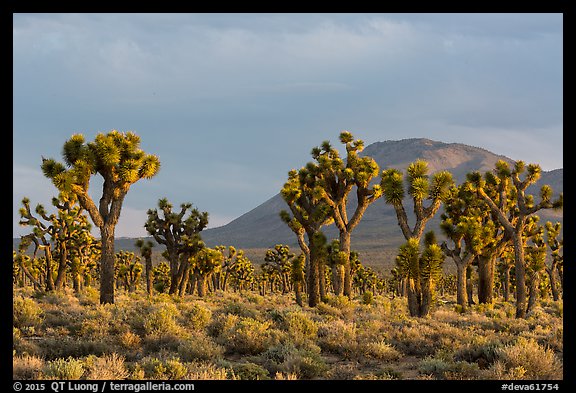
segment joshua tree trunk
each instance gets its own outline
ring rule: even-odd
[[[540,279],[539,272],[533,272],[530,274],[529,291],[529,295],[527,307],[526,312],[527,315],[530,314],[536,304],[538,296],[538,288]]]
[[[312,234],[309,234],[310,244],[311,242],[310,253],[310,257],[308,267],[307,277],[309,277],[308,282],[308,303],[310,307],[314,307],[318,304],[319,300],[319,282],[318,251],[312,239]]]
[[[105,224],[101,227],[101,260],[100,301],[101,304],[114,304],[114,265],[115,261],[114,250],[114,231],[115,229],[113,225]]]
[[[325,302],[326,296],[326,267],[324,262],[321,258],[318,262],[318,270],[319,290],[320,300]]]
[[[415,280],[411,278],[406,280],[408,281],[407,288],[408,306],[409,308],[410,316],[420,316],[420,308],[422,301],[421,297],[422,297],[421,289],[420,287],[420,283]]]
[[[494,272],[496,256],[494,254],[489,256],[478,256],[478,303],[484,303],[489,304],[493,303]]]
[[[295,281],[294,286],[296,302],[301,308],[303,305],[301,289],[301,285],[302,286],[300,282],[296,282]]]
[[[145,272],[146,278],[147,292],[149,296],[153,296],[153,275],[152,271],[153,269],[152,264],[152,260],[151,255],[146,255],[145,258],[145,267],[146,271]]]
[[[420,307],[418,317],[426,317],[429,313],[432,302],[432,295],[433,291],[432,288],[432,284],[429,280],[425,280],[422,284],[422,294]]]
[[[199,297],[204,297],[206,293],[206,275],[199,275],[198,278],[197,282],[198,294]]]
[[[473,288],[472,273],[472,269],[471,265],[468,265],[466,269],[466,286],[468,301],[468,305],[471,306],[474,304],[473,295]]]
[[[350,298],[352,295],[352,282],[350,260],[350,253],[351,243],[350,239],[351,237],[351,233],[347,231],[341,231],[339,236],[340,242],[340,252],[344,252],[346,256],[343,266],[344,271],[343,288],[343,294]]]
[[[181,268],[182,272],[180,273],[179,271],[179,279],[178,294],[181,298],[186,292],[190,276],[190,262],[186,260],[181,262]]]
[[[514,233],[513,238],[515,258],[516,293],[516,318],[526,318],[526,297],[525,274],[524,245],[520,233]]]
[[[466,285],[466,271],[467,267],[465,265],[457,263],[457,304],[462,308],[462,312],[466,310],[468,306],[468,297]]]
[[[506,266],[504,272],[504,278],[503,287],[504,291],[503,295],[504,297],[504,301],[508,302],[509,301],[510,293],[510,274],[511,266]]]
[[[344,280],[344,268],[341,264],[337,264],[333,266],[332,271],[332,280],[333,288],[335,295],[339,296],[343,294]]]
[[[61,245],[60,254],[60,258],[58,268],[57,276],[55,281],[54,286],[56,290],[60,290],[64,287],[65,275],[66,277],[67,259],[68,253],[66,248],[63,243]]]
[[[556,263],[554,262],[553,261],[551,267],[546,269],[547,272],[549,276],[550,281],[550,285],[553,298],[554,301],[558,301],[559,299],[558,285],[556,279],[555,270],[556,272]]]
[[[182,267],[178,260],[178,256],[177,252],[175,248],[168,248],[170,268],[171,279],[171,283],[170,288],[168,293],[173,294],[177,292],[179,287],[180,274],[179,274]]]

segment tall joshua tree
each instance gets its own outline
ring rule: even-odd
[[[555,201],[552,201],[552,188],[548,185],[543,185],[540,190],[540,203],[535,203],[534,196],[526,193],[527,188],[539,180],[541,172],[540,165],[530,163],[527,167],[523,161],[517,161],[512,170],[505,161],[500,160],[496,164],[494,172],[498,192],[494,194],[486,192],[487,182],[478,171],[468,175],[468,179],[472,185],[472,190],[476,191],[479,197],[485,201],[512,241],[514,249],[515,259],[516,293],[516,318],[525,318],[527,310],[525,278],[526,270],[524,250],[525,241],[524,232],[528,218],[541,209],[561,209],[563,205],[563,197],[562,193]],[[508,212],[502,208],[503,201],[511,196],[515,204]],[[510,182],[512,186],[512,192],[508,195]]]
[[[152,249],[154,245],[151,241],[144,241],[143,239],[139,239],[135,242],[135,246],[140,250],[142,256],[145,260],[145,270],[147,290],[148,295],[152,297],[153,291],[153,282]]]
[[[99,227],[102,243],[101,258],[100,303],[114,303],[114,248],[115,228],[119,219],[124,199],[132,184],[143,178],[149,179],[156,175],[160,167],[158,156],[146,154],[140,147],[140,137],[132,132],[123,133],[113,130],[107,134],[99,133],[93,142],[86,143],[83,134],[74,134],[63,146],[63,156],[65,165],[52,159],[43,159],[41,168],[45,176],[51,179],[53,183],[61,192],[74,194],[83,208],[88,212],[95,226]],[[89,193],[90,178],[97,173],[104,179],[102,193],[99,203],[95,203]]]
[[[558,268],[563,263],[563,255],[561,252],[563,245],[563,239],[559,238],[560,234],[561,226],[560,222],[553,223],[549,221],[545,223],[546,239],[546,243],[551,251],[551,264],[545,268],[548,274],[553,298],[554,302],[560,299],[556,276]]]
[[[158,207],[161,213],[156,209],[149,209],[147,213],[148,217],[145,227],[149,234],[153,236],[156,242],[166,247],[166,256],[170,264],[171,280],[169,294],[173,294],[178,291],[185,276],[185,271],[188,271],[188,260],[191,251],[198,251],[203,247],[196,247],[200,241],[199,234],[208,224],[208,212],[200,212],[197,208],[192,209],[192,203],[182,203],[180,211],[173,211],[172,206],[165,197],[158,201]],[[189,210],[189,216],[185,217]],[[183,253],[188,255],[183,257]]]
[[[406,181],[408,185],[408,194],[412,198],[415,216],[416,220],[413,229],[410,228],[406,211],[403,204],[405,194],[404,184],[402,174],[398,169],[387,169],[382,172],[382,185],[386,203],[390,204],[394,207],[401,230],[406,240],[415,239],[419,242],[424,232],[427,222],[432,219],[439,209],[443,199],[453,182],[452,176],[450,172],[446,171],[436,172],[430,180],[428,173],[428,162],[421,160],[417,160],[408,166],[406,173]],[[424,206],[424,200],[429,200],[428,206]]]
[[[322,226],[327,225],[332,221],[330,207],[315,189],[318,183],[318,168],[313,163],[309,163],[298,171],[292,169],[288,175],[288,179],[281,191],[281,195],[289,207],[293,217],[285,210],[280,213],[281,217],[299,237],[299,243],[308,258],[307,268],[308,302],[310,307],[315,307],[319,301],[320,292],[319,288],[320,284],[319,272],[317,247],[313,244]],[[308,238],[308,246],[304,248],[300,237],[302,231],[298,228],[303,228]]]
[[[358,154],[364,149],[364,142],[359,139],[355,140],[352,134],[347,131],[342,131],[339,136],[340,142],[346,146],[346,163],[340,156],[337,150],[332,147],[328,141],[324,141],[321,146],[312,149],[312,156],[316,161],[319,177],[317,191],[331,208],[332,217],[339,232],[340,249],[344,274],[344,280],[343,291],[344,295],[350,297],[352,289],[352,278],[350,266],[350,259],[351,237],[352,232],[359,223],[369,205],[382,196],[382,189],[379,184],[371,185],[371,181],[379,174],[379,166],[372,157],[359,157]],[[350,218],[347,211],[350,193],[356,187],[357,204]]]
[[[428,232],[425,237],[425,250],[420,254],[419,250],[420,246],[416,238],[410,238],[405,244],[400,247],[396,262],[399,272],[407,281],[407,290],[409,311],[411,316],[424,317],[429,314],[433,299],[435,284],[441,275],[443,262],[445,257],[437,243],[433,232]]]

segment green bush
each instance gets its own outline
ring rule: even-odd
[[[176,317],[179,316],[179,311],[174,303],[162,303],[153,304],[151,308],[144,317],[143,322],[143,327],[146,334],[160,336],[168,334],[180,334],[182,330],[176,321]]]
[[[372,292],[370,291],[365,291],[362,295],[362,303],[366,305],[370,305],[373,303],[374,297]]]
[[[345,322],[341,320],[334,320],[336,321],[325,322],[320,325],[318,331],[318,343],[322,349],[332,353],[340,354],[345,356],[349,356],[357,350],[356,331],[356,324],[352,322]]]
[[[210,321],[212,317],[212,311],[209,309],[197,304],[194,304],[188,309],[183,312],[183,325],[187,328],[191,328],[196,330],[200,330],[206,328]]]
[[[491,368],[492,376],[498,379],[537,379],[541,380],[562,379],[562,363],[556,357],[552,350],[545,348],[538,344],[535,340],[519,337],[515,343],[507,345],[497,350],[497,360]]]
[[[203,333],[195,333],[190,337],[181,342],[178,348],[178,353],[181,359],[187,362],[195,360],[212,360],[221,358],[224,352],[224,348],[216,343],[208,336]]]
[[[15,296],[13,299],[13,326],[18,328],[31,327],[39,327],[43,321],[43,312],[40,306],[32,299],[19,296]]]
[[[44,374],[48,377],[51,377],[55,379],[68,380],[77,380],[81,378],[84,372],[84,363],[80,360],[69,357],[66,359],[61,358],[51,361],[46,365]]]
[[[271,321],[262,322],[248,317],[246,318],[240,318],[234,325],[224,328],[218,339],[221,344],[226,346],[227,349],[233,352],[248,354],[257,354],[266,350],[269,346],[274,344],[274,337],[270,331]]]
[[[234,374],[238,379],[243,380],[266,380],[270,379],[269,374],[267,370],[261,366],[254,363],[248,362],[246,363],[238,364],[233,366],[233,370]]]

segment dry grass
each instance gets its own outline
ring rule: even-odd
[[[78,294],[68,291],[57,294],[36,294],[29,289],[15,290],[13,336],[13,378],[18,379],[269,379],[283,380],[304,379],[460,379],[562,379],[563,326],[562,321],[562,302],[543,301],[526,320],[514,319],[514,304],[497,302],[492,306],[478,305],[463,313],[455,311],[453,298],[444,299],[427,318],[413,318],[408,315],[405,299],[375,295],[370,305],[363,304],[360,296],[352,300],[331,296],[316,308],[296,306],[292,296],[274,294],[264,297],[252,292],[236,293],[215,292],[202,299],[196,296],[174,297],[162,293],[150,299],[142,291],[129,294],[119,291],[114,305],[99,306],[97,293],[91,287]]]

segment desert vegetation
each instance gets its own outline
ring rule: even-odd
[[[359,157],[365,143],[346,131],[339,135],[347,154],[344,160],[327,140],[311,151],[313,160],[298,170],[291,170],[281,192],[287,208],[278,217],[294,232],[300,250],[281,244],[266,250],[263,264],[255,264],[235,245],[206,246],[201,237],[210,217],[185,201],[177,211],[166,198],[159,198],[157,208],[148,209],[148,220],[142,224],[152,238],[135,240],[138,253],[114,249],[114,231],[125,195],[136,180],[153,178],[161,166],[158,157],[140,151],[138,135],[113,131],[86,144],[82,135],[74,135],[63,147],[64,165],[52,159],[43,159],[42,170],[59,192],[51,203],[57,212],[50,215],[40,203],[33,212],[29,198],[22,200],[20,224],[31,229],[13,252],[13,378],[18,379],[517,379],[563,379],[563,241],[560,223],[541,223],[537,211],[563,208],[562,194],[554,198],[551,186],[541,185],[539,197],[527,193],[527,188],[537,183],[541,167],[517,161],[512,168],[502,160],[488,173],[471,172],[459,186],[447,171],[429,174],[427,162],[419,159],[409,165],[404,176],[400,170],[380,167],[370,156]],[[388,273],[362,263],[350,237],[370,204],[381,197],[395,209],[399,230],[407,241],[397,250],[396,266]],[[104,178],[101,200],[97,206],[88,194],[91,175],[97,174]],[[425,226],[436,215],[441,215],[441,238]],[[322,227],[334,223],[340,237],[327,240]],[[456,273],[447,275],[443,267],[447,259],[454,261]],[[163,262],[152,264],[152,249],[162,253]],[[90,234],[91,222],[101,230],[99,240]],[[407,204],[412,204],[414,223],[407,211]]]

